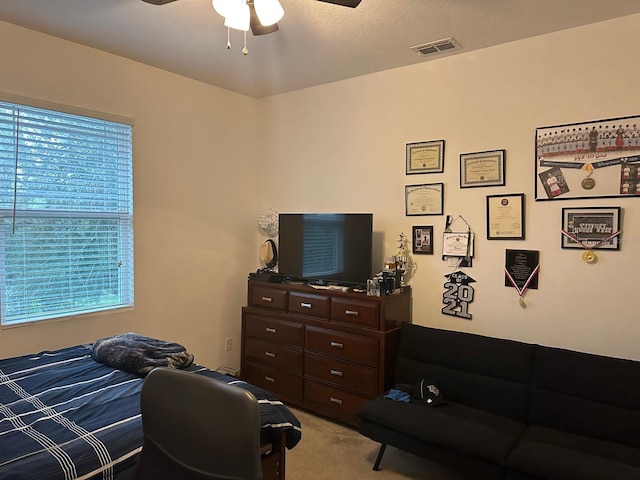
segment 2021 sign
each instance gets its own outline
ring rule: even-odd
[[[468,304],[474,300],[474,288],[469,284],[475,282],[475,280],[462,271],[457,271],[450,274],[446,275],[447,281],[444,285],[445,291],[443,295],[443,303],[446,305],[442,308],[441,313],[471,320],[472,316],[468,311]]]

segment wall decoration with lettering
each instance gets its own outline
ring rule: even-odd
[[[472,316],[468,311],[468,305],[474,300],[474,288],[469,284],[475,282],[475,280],[462,271],[459,270],[444,276],[447,280],[444,285],[445,291],[443,295],[443,302],[445,305],[442,309],[442,313],[465,319],[471,320]]]
[[[538,289],[539,259],[539,251],[533,250],[513,250],[507,249],[506,254],[504,271],[505,275],[504,285],[510,287],[514,287],[518,293],[519,297],[519,303],[522,308],[526,310],[526,304],[523,297],[528,289]]]

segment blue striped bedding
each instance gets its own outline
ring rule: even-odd
[[[80,345],[59,350],[0,360],[0,480],[20,479],[41,480],[99,479],[110,480],[118,477],[121,472],[131,472],[141,448],[143,439],[139,400],[143,378],[95,361],[91,357],[91,345]],[[252,392],[259,401],[264,439],[274,432],[286,431],[286,448],[293,448],[301,438],[300,423],[290,410],[269,393],[253,385],[194,364],[186,370],[235,384]]]

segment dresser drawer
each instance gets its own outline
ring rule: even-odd
[[[306,376],[334,384],[341,387],[345,387],[368,395],[374,396],[378,394],[378,370],[374,368],[341,360],[331,357],[310,353],[305,353],[305,372]]]
[[[288,302],[289,313],[295,313],[328,319],[330,310],[330,297],[323,295],[318,295],[295,292],[290,292]]]
[[[266,287],[254,286],[251,290],[250,306],[267,308],[284,311],[286,306],[287,293],[286,290],[272,288]]]
[[[304,326],[298,323],[264,317],[252,314],[246,314],[245,321],[245,336],[286,344],[297,347],[302,347],[304,339]]]
[[[337,388],[309,380],[304,380],[304,393],[305,401],[334,411],[342,414],[355,416],[362,406],[373,398],[370,397],[360,396]]]
[[[303,362],[303,354],[301,349],[289,347],[282,344],[261,340],[250,337],[245,337],[245,357],[253,361],[291,373],[302,374]]]
[[[307,326],[305,337],[305,343],[306,349],[319,353],[330,355],[345,360],[353,361],[374,367],[378,367],[378,340],[375,338],[335,331],[333,330]]]
[[[358,301],[339,298],[333,298],[331,306],[331,320],[374,329],[379,329],[379,304],[375,302]]]
[[[244,365],[244,371],[241,372],[242,379],[250,383],[260,387],[270,392],[277,397],[279,395],[298,400],[302,400],[302,377],[281,371],[277,369],[256,363],[251,361],[246,361]]]

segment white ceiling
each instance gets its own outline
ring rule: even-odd
[[[208,0],[180,0],[161,6],[150,5],[140,0],[0,0],[0,20],[26,27],[129,58],[239,93],[258,98],[421,62],[622,16],[640,13],[640,0],[364,0],[354,9],[312,0],[280,0],[285,12],[278,32],[261,36],[247,35],[249,55],[242,55],[242,32],[231,31],[231,50],[226,50],[227,30]],[[410,47],[452,36],[463,48],[452,52],[420,57]]]

